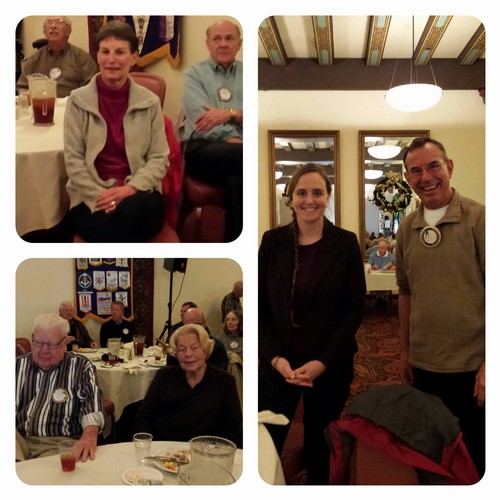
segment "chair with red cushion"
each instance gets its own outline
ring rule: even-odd
[[[184,173],[183,186],[183,193],[177,229],[182,242],[224,242],[226,191],[224,187],[215,187],[196,180]],[[178,114],[176,122],[177,138],[183,137],[185,118],[182,108]],[[183,143],[180,150],[183,150]]]
[[[188,176],[184,178],[184,194],[180,214],[178,231],[182,242],[224,242],[225,216],[225,205],[226,193],[224,188],[207,185]]]

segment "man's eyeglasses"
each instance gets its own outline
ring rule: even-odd
[[[35,339],[32,339],[31,343],[33,347],[37,349],[41,349],[45,346],[47,346],[47,348],[51,350],[55,350],[59,348],[63,341],[65,341],[66,337],[63,337],[58,343],[42,342]]]
[[[413,167],[411,167],[408,171],[409,174],[411,178],[416,179],[422,177],[424,171],[426,171],[430,174],[434,174],[439,172],[441,170],[442,166],[443,165],[439,162],[438,162],[430,164],[427,168]]]
[[[50,25],[59,26],[65,24],[65,21],[62,19],[48,19],[50,20],[46,20],[44,24],[46,26],[52,26]]]

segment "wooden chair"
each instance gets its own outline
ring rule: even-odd
[[[162,109],[163,109],[165,99],[166,91],[166,84],[165,80],[161,77],[155,74],[143,72],[130,72],[129,74],[132,79],[138,84],[143,86],[147,88],[157,95],[158,95]]]
[[[183,193],[177,230],[182,242],[224,242],[226,190],[222,187],[214,187],[196,180],[184,173],[183,184]],[[182,109],[178,113],[175,126],[177,136],[183,155],[185,144],[183,140],[185,121],[185,115]]]
[[[110,400],[104,399],[104,412],[106,416],[110,423],[110,431],[111,441],[115,444],[117,441],[116,428],[116,424],[114,414],[115,407],[113,402]]]
[[[20,338],[16,338],[16,357],[27,353],[31,352],[31,342],[28,338],[24,338],[22,337]]]
[[[184,194],[180,212],[178,232],[182,242],[224,242],[225,218],[225,204],[226,194],[225,189],[208,185],[200,182],[188,176],[184,178]]]

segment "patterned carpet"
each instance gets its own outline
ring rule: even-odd
[[[372,305],[368,306],[365,316],[357,335],[359,350],[355,357],[355,378],[351,386],[351,399],[367,389],[374,386],[400,383],[399,372],[399,326],[397,302],[397,296],[388,307],[387,312]]]
[[[357,338],[359,350],[355,357],[355,378],[351,386],[351,393],[346,408],[352,399],[362,392],[373,386],[400,383],[398,368],[399,364],[399,327],[397,297],[394,297],[386,310],[377,307],[372,303],[367,303],[365,317],[358,331]],[[292,423],[281,458],[286,481],[289,485],[298,485],[305,484],[306,476],[302,461],[302,432],[301,409],[300,407]]]

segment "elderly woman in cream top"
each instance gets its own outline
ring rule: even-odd
[[[75,232],[88,242],[145,242],[161,230],[164,218],[164,205],[161,190],[161,181],[166,172],[169,151],[164,126],[164,117],[158,97],[146,88],[136,84],[129,76],[129,71],[136,61],[138,44],[136,35],[126,23],[119,21],[112,21],[103,26],[97,37],[98,51],[97,58],[100,71],[89,84],[72,92],[67,101],[64,124],[65,160],[69,180],[67,186],[70,199],[69,220]]]

